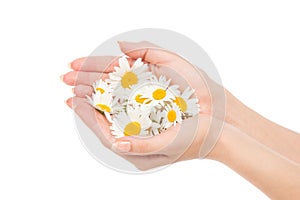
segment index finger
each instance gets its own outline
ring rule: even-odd
[[[95,72],[111,72],[113,71],[113,67],[116,66],[118,59],[118,57],[114,56],[87,56],[89,57],[84,57],[76,59],[70,63],[70,68],[76,71]]]
[[[69,67],[75,71],[90,72],[94,72],[109,73],[114,71],[115,70],[114,67],[119,66],[119,60],[120,56],[87,56],[89,57],[84,57],[76,59],[69,64]],[[128,61],[131,66],[135,61],[135,59],[129,58],[127,58]]]

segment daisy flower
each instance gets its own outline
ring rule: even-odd
[[[133,87],[131,92],[127,98],[128,100],[128,104],[134,106],[141,106],[147,108],[151,108],[151,105],[149,104],[151,101],[151,99],[144,97],[143,91],[146,90],[146,83],[144,84],[137,85]]]
[[[149,113],[141,111],[140,109],[128,108],[127,111],[127,115],[124,111],[119,114],[114,118],[112,126],[111,125],[112,134],[116,136],[117,137],[127,136],[142,135],[148,135],[149,131],[148,131],[150,127],[152,122],[149,118]]]
[[[194,92],[194,90],[193,90],[188,87],[187,87],[182,94],[183,95],[177,96],[176,96],[174,101],[183,113],[193,116],[197,115],[199,113],[200,109],[198,102],[198,99],[196,98],[189,99],[192,95]]]
[[[163,111],[163,115],[164,114],[162,123],[164,126],[164,128],[168,128],[172,126],[173,124],[175,127],[176,123],[181,123],[182,121],[182,114],[177,105],[176,104],[172,104],[170,105],[165,106],[165,110]]]
[[[100,91],[96,91],[96,92],[92,94],[92,97],[87,96],[89,103],[98,110],[103,113],[104,113],[109,122],[113,122],[112,121],[110,114],[113,113],[113,107],[114,105],[112,95],[108,93],[103,93],[103,95]]]
[[[143,95],[140,97],[145,98],[151,101],[151,106],[162,104],[166,101],[171,101],[175,99],[175,95],[173,94],[178,94],[178,92],[173,92],[176,91],[178,87],[176,85],[172,86],[172,90],[168,88],[171,80],[167,80],[165,76],[160,76],[158,80],[155,76],[152,80],[148,85],[141,89]]]
[[[112,91],[112,87],[106,82],[100,79],[101,80],[97,80],[93,85],[94,90],[95,92],[99,91],[101,94],[106,93],[111,93]]]
[[[143,63],[139,57],[131,67],[126,57],[124,56],[119,59],[119,67],[115,67],[115,72],[110,73],[109,75],[109,79],[108,81],[114,89],[114,95],[121,98],[127,97],[129,92],[130,94],[130,89],[135,85],[140,84],[146,81],[151,79],[152,75],[152,73],[148,71],[148,65]]]

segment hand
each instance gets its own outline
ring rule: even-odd
[[[194,159],[209,152],[208,158],[219,161],[231,168],[256,186],[273,199],[298,199],[300,182],[299,151],[299,134],[284,128],[264,118],[245,106],[227,91],[208,78],[206,74],[194,67],[185,60],[148,42],[134,43],[123,43],[119,44],[122,51],[129,56],[133,61],[141,56],[144,61],[157,66],[152,68],[154,73],[165,74],[182,87],[189,85],[196,90],[195,94],[200,99],[201,113],[197,116],[184,121],[181,125],[178,124],[159,135],[149,138],[126,137],[115,139],[110,133],[109,124],[103,115],[99,114],[85,99],[85,95],[91,95],[93,90],[91,86],[94,81],[100,78],[105,79],[116,64],[116,57],[91,57],[78,59],[71,63],[71,67],[74,71],[68,73],[62,77],[63,81],[70,85],[75,85],[74,92],[76,96],[68,99],[67,103],[95,133],[106,147],[114,151],[134,164],[138,169],[145,170],[183,160]],[[225,91],[227,112],[224,117],[224,106],[219,99],[223,95]],[[222,136],[215,146],[220,130],[220,124],[223,128]],[[223,122],[225,116],[226,123]]]
[[[180,125],[178,124],[174,127],[170,128],[165,132],[157,136],[147,139],[132,137],[125,137],[117,139],[113,138],[109,129],[109,124],[106,119],[87,103],[85,99],[85,95],[90,95],[93,91],[91,86],[93,82],[100,78],[104,79],[108,77],[107,73],[111,72],[116,63],[116,57],[91,57],[78,59],[71,63],[71,67],[74,71],[70,72],[63,76],[64,82],[70,85],[75,85],[74,92],[76,96],[67,100],[67,104],[72,107],[82,120],[91,128],[106,147],[111,149],[121,155],[134,164],[140,169],[147,169],[171,163],[182,160],[198,158],[201,147],[205,137],[212,134],[207,134],[209,130],[212,131],[210,126],[212,121],[222,125],[222,121],[219,121],[212,117],[213,99],[217,99],[215,91],[223,91],[223,89],[207,77],[205,73],[193,66],[187,61],[176,55],[147,42],[135,43],[123,43],[119,44],[122,51],[134,60],[140,57],[147,63],[157,65],[151,69],[156,74],[165,74],[184,89],[188,85],[195,89],[195,94],[200,100],[201,110],[201,114],[197,117],[186,120]],[[214,140],[212,143],[207,143],[203,145],[207,149],[204,152],[210,151],[213,145]],[[215,130],[216,133],[219,134],[219,130]],[[208,86],[213,87],[209,89]]]
[[[117,139],[112,136],[109,129],[110,123],[106,120],[104,116],[87,103],[84,98],[74,97],[67,100],[67,103],[86,124],[97,136],[104,145],[109,149],[113,151],[135,165],[138,170],[146,170],[165,165],[171,164],[180,161],[198,158],[201,145],[207,133],[211,120],[210,116],[204,115],[197,117],[190,118],[186,120],[181,124],[171,127],[166,131],[159,135],[148,138],[134,137],[129,136]]]

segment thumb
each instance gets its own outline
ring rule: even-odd
[[[154,44],[147,41],[137,42],[133,42],[119,41],[118,43],[120,48],[123,53],[130,57],[134,59],[142,58],[143,61],[153,64],[164,64],[174,60],[179,58],[175,54],[168,51],[159,46]]]
[[[180,128],[180,124],[176,124],[178,125],[171,127],[166,131],[158,135],[151,137],[144,137],[146,138],[138,137],[129,137],[131,136],[119,138],[114,142],[112,146],[113,150],[118,151],[116,152],[128,154],[130,155],[135,154],[139,155],[140,154],[150,154],[157,153],[171,144],[172,144],[178,133]]]

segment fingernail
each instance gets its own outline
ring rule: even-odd
[[[75,88],[72,88],[72,93],[75,94]]]
[[[123,42],[121,41],[117,41],[119,47],[121,47]]]
[[[67,99],[66,101],[65,99],[65,103],[71,108],[72,108],[72,100],[71,99]]]
[[[68,63],[68,68],[72,69],[71,68],[71,64],[73,63]]]
[[[122,152],[129,152],[131,148],[131,146],[130,142],[126,141],[120,141],[122,142],[117,142],[113,143],[112,148],[117,151]]]
[[[63,81],[64,75],[61,75],[60,78],[61,81]]]

